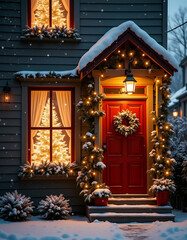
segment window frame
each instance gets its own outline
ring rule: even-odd
[[[74,0],[69,0],[70,2],[70,24],[69,28],[75,29],[73,28],[75,28],[74,13]],[[31,1],[33,0],[27,0],[27,26],[31,27]],[[52,19],[51,8],[50,8],[52,5],[52,0],[49,0],[49,17],[50,15],[49,19],[50,17],[49,22],[49,27],[52,27]]]
[[[52,162],[52,131],[56,129],[63,130],[67,130],[65,129],[71,130],[71,162],[74,162],[75,160],[75,89],[72,87],[29,87],[28,90],[28,118],[27,116],[28,123],[27,130],[28,128],[27,141],[28,142],[27,149],[27,158],[29,163],[32,164],[31,157],[30,144],[31,146],[31,130],[33,129],[37,129],[50,130],[50,162]],[[50,126],[48,127],[35,127],[37,128],[31,127],[31,91],[38,91],[49,91],[50,93]],[[52,124],[52,92],[54,91],[71,91],[71,127],[53,127]]]

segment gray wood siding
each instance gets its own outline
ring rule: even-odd
[[[16,188],[24,193],[33,197],[36,202],[47,194],[54,194],[64,193],[66,197],[70,198],[71,203],[74,207],[75,211],[83,211],[83,203],[79,196],[76,187],[75,180],[61,180],[33,181],[22,181],[18,180],[17,175],[18,168],[22,164],[21,153],[21,110],[22,106],[21,99],[21,86],[19,82],[14,79],[13,74],[18,71],[25,70],[32,70],[36,71],[43,70],[60,71],[75,68],[80,58],[103,34],[111,28],[120,24],[125,21],[132,20],[148,33],[159,43],[166,46],[166,35],[167,1],[157,0],[79,0],[80,4],[80,8],[79,19],[75,19],[79,26],[80,37],[83,39],[78,43],[55,41],[20,41],[22,33],[24,14],[22,11],[21,0],[0,0],[0,195]],[[8,79],[11,87],[11,104],[4,104],[2,95],[3,87]]]

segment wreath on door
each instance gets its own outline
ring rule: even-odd
[[[115,131],[121,134],[126,136],[126,137],[131,134],[135,132],[137,132],[136,131],[140,124],[139,120],[136,116],[136,114],[131,112],[127,109],[128,110],[123,110],[120,112],[115,116],[114,117],[114,123]],[[122,124],[124,119],[127,119],[129,123],[129,125],[127,126]]]

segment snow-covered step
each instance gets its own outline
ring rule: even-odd
[[[166,206],[148,205],[132,205],[124,204],[122,205],[108,204],[108,206],[87,206],[87,214],[94,213],[103,213],[107,212],[124,213],[162,213],[171,213],[172,209],[172,207],[170,206]]]
[[[150,196],[147,194],[112,194],[111,197],[113,198],[117,197],[126,198],[146,198]]]
[[[97,219],[97,220],[102,221],[108,221],[118,223],[122,223],[139,222],[145,222],[164,221],[174,221],[175,217],[174,215],[170,213],[166,214],[156,213],[120,213],[108,212],[106,213],[92,213],[88,215],[90,222],[92,222]]]
[[[131,197],[126,198],[122,197],[124,198],[116,197],[112,197],[108,199],[108,203],[111,204],[124,205],[122,204],[137,205],[141,205],[145,204],[148,205],[148,204],[152,205],[156,205],[156,198],[147,197],[143,198],[139,198]]]

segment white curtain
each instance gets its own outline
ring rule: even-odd
[[[62,122],[64,127],[71,127],[71,91],[56,91],[56,93],[57,101],[61,118]],[[71,130],[66,130],[66,132],[70,139],[69,144],[69,153],[71,153]]]
[[[47,97],[47,91],[31,91],[31,127],[39,127],[41,120],[41,119],[45,105]],[[33,139],[37,132],[37,130],[32,130],[31,133],[31,147],[30,145],[31,155],[33,152],[34,143],[33,145]]]
[[[70,14],[70,0],[61,0],[62,4],[63,2],[64,7],[67,12],[67,28],[70,28],[70,16],[69,18]]]
[[[39,0],[31,0],[31,27],[33,27],[35,21],[35,17],[34,12],[36,10]]]

